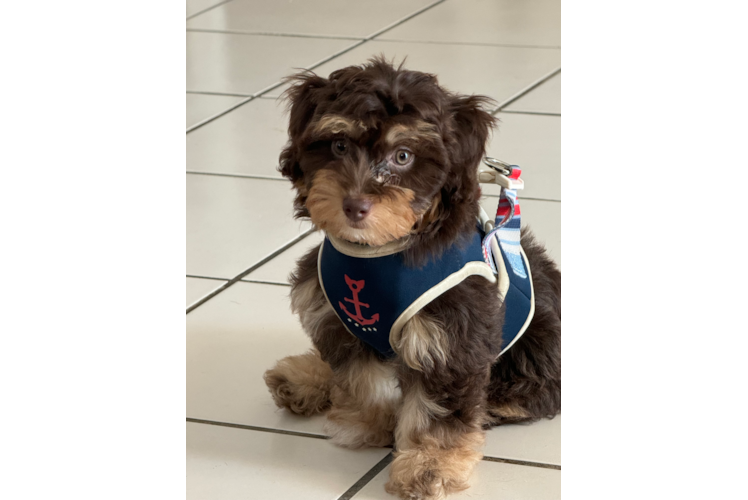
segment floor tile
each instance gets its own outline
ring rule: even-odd
[[[187,90],[248,94],[256,93],[277,82],[283,77],[293,73],[295,68],[307,67],[355,43],[349,40],[303,38],[198,32],[187,32]]]
[[[508,106],[503,110],[514,111],[534,112],[547,113],[561,113],[561,76],[560,74],[553,77]]]
[[[254,99],[225,115],[187,134],[186,143],[188,171],[215,172],[221,173],[265,175],[282,178],[277,169],[279,155],[288,138],[287,130],[288,122],[283,103],[272,99]]]
[[[279,282],[288,282],[288,278],[290,274],[296,267],[296,261],[313,248],[318,249],[324,238],[324,233],[321,231],[316,231],[267,263],[251,273],[244,278],[246,280],[255,280]]]
[[[332,71],[351,65],[359,65],[376,55],[383,54],[390,60],[394,59],[399,64],[407,55],[406,68],[436,74],[441,85],[452,91],[464,94],[483,94],[502,102],[532,83],[560,66],[560,49],[535,49],[486,46],[452,45],[421,43],[410,43],[370,41],[322,65],[314,70],[317,74],[327,77]],[[269,95],[278,96],[285,86],[269,93]]]
[[[226,109],[231,105],[242,100],[242,97],[228,96],[221,96],[201,94],[186,94],[186,126],[187,128],[212,115]]]
[[[331,500],[339,497],[363,475],[389,453],[389,449],[346,450],[323,440],[193,423],[187,423],[186,462],[187,484],[186,491],[188,500],[229,500],[238,499],[271,500],[286,499]]]
[[[206,9],[212,6],[219,4],[222,0],[186,0],[186,12],[187,18]]]
[[[448,500],[475,499],[518,500],[550,500],[561,498],[560,490],[561,482],[561,471],[557,470],[494,462],[482,461],[476,466],[470,481],[471,488],[449,496]],[[385,492],[384,486],[389,479],[390,465],[381,472],[359,492],[353,496],[353,500],[391,500],[395,498]]]
[[[507,425],[496,427],[488,431],[484,451],[485,456],[502,458],[557,465],[561,465],[561,415],[557,415],[553,420],[544,419],[528,425]]]
[[[531,229],[539,242],[544,243],[549,255],[561,269],[561,202],[555,202],[520,199],[520,203],[522,215],[522,227]],[[481,200],[481,205],[490,217],[495,216],[499,198],[495,197],[484,196]]]
[[[430,4],[434,0],[379,0],[375,2],[352,2],[344,0],[308,0],[295,2],[271,0],[234,0],[188,22],[186,27],[203,29],[324,35],[338,35],[364,38]]]
[[[453,1],[449,0],[381,35],[383,39],[440,41],[445,42],[464,42],[540,46],[561,46],[561,31],[560,0],[465,0]]]
[[[187,416],[193,418],[311,433],[322,435],[323,416],[308,418],[297,416],[276,407],[262,377],[265,371],[275,365],[276,361],[286,356],[303,353],[311,348],[311,342],[302,329],[296,316],[290,311],[289,288],[281,286],[238,282],[187,314]]]
[[[561,118],[557,116],[533,115],[506,113],[500,113],[496,116],[501,119],[487,146],[487,156],[491,156],[522,167],[522,177],[525,182],[525,189],[519,191],[520,200],[524,197],[539,198],[553,200],[561,200]],[[497,185],[482,184],[485,194],[499,194],[500,189]]]
[[[293,208],[293,194],[289,183],[279,181],[192,174],[187,174],[187,275],[231,279],[312,226],[307,222],[297,221],[292,218]]]
[[[188,277],[186,280],[186,306],[188,307],[202,297],[226,283],[226,281],[220,280],[193,278]]]

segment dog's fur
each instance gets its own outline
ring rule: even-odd
[[[305,416],[329,409],[325,430],[336,444],[349,447],[394,445],[396,450],[386,491],[406,499],[436,499],[466,488],[471,469],[482,456],[485,429],[493,425],[525,422],[554,417],[560,410],[560,272],[526,228],[520,240],[531,266],[536,299],[534,318],[523,336],[499,359],[503,313],[495,287],[482,277],[471,276],[430,303],[407,323],[394,346],[398,356],[387,361],[359,339],[348,333],[323,295],[317,276],[317,248],[300,259],[292,278],[291,305],[316,348],[311,353],[285,358],[264,375],[276,405]],[[407,263],[417,266],[473,234],[481,196],[476,173],[495,119],[483,109],[491,100],[480,96],[459,96],[442,89],[433,75],[394,67],[379,57],[362,66],[342,68],[324,79],[308,71],[291,77],[289,142],[280,156],[280,170],[296,187],[296,217],[310,217],[316,227],[345,240],[377,247],[395,241],[403,244]],[[361,222],[350,222],[343,212],[343,200],[352,197],[370,201],[369,215]],[[393,158],[407,147],[412,163],[401,167]]]

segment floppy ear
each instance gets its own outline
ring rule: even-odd
[[[477,167],[485,153],[485,146],[491,130],[498,120],[486,111],[490,105],[495,104],[493,100],[484,96],[454,96],[450,106],[453,116],[454,143],[450,149],[450,153],[453,172],[462,176],[465,181],[474,185],[477,178]]]
[[[301,139],[304,131],[313,117],[318,101],[317,91],[329,84],[328,80],[318,76],[309,70],[289,77],[284,81],[292,83],[291,87],[285,91],[283,96],[288,102],[290,111],[288,132],[289,136],[289,141],[282,151],[279,160],[279,171],[285,177],[293,181],[297,188],[303,175],[299,165],[299,159],[301,155],[303,146]]]
[[[478,213],[478,202],[480,194],[477,178],[477,169],[485,151],[485,145],[491,130],[497,120],[485,110],[495,101],[489,98],[481,96],[453,96],[448,96],[448,122],[445,127],[444,138],[450,164],[450,170],[446,181],[419,225],[418,232],[423,239],[430,240],[428,251],[436,254],[439,250],[439,241],[452,241],[462,233],[469,234]],[[441,237],[432,238],[437,232]]]
[[[492,128],[497,120],[485,110],[495,101],[485,96],[452,96],[450,104],[450,112],[452,117],[450,141],[446,144],[451,164],[451,168],[447,181],[442,189],[441,200],[445,217],[459,221],[467,220],[466,225],[474,217],[480,190],[478,186],[477,175],[478,166],[485,153],[485,146]]]

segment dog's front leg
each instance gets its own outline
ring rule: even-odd
[[[480,356],[469,358],[449,341],[442,326],[420,314],[410,320],[404,329],[399,346],[400,361],[399,376],[404,399],[398,415],[395,437],[396,450],[386,491],[405,499],[441,499],[451,493],[466,489],[472,469],[481,458],[485,436],[482,428],[484,407],[485,387],[490,369],[490,363],[478,362]]]
[[[444,408],[436,402],[434,396],[427,393],[420,382],[416,382],[405,391],[402,409],[398,416],[396,432],[396,450],[389,481],[386,486],[386,491],[407,500],[418,499],[441,499],[452,493],[466,489],[470,475],[476,463],[481,460],[485,436],[478,419],[474,418],[469,421]],[[470,412],[469,407],[459,410]]]
[[[264,379],[277,406],[303,416],[309,416],[323,411],[330,407],[330,400],[333,372],[329,363],[323,359],[322,354],[317,347],[318,342],[324,337],[326,332],[334,328],[339,322],[324,296],[316,276],[316,267],[307,262],[305,266],[308,276],[305,280],[298,279],[291,291],[292,308],[299,316],[303,327],[316,347],[306,354],[286,357],[265,373]],[[305,259],[315,259],[315,253],[309,252]],[[297,273],[302,273],[301,266]]]

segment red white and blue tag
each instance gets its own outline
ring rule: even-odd
[[[527,278],[527,273],[521,253],[520,238],[521,214],[520,206],[517,200],[517,193],[515,189],[509,189],[502,186],[495,221],[494,229],[487,234],[483,241],[484,256],[494,272],[498,272],[495,264],[493,252],[490,243],[492,238],[496,235],[500,246],[513,272],[522,279]],[[512,166],[511,174],[507,177],[512,180],[519,180],[521,169],[517,166]]]

